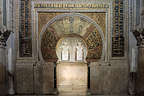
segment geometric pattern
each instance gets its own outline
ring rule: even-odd
[[[112,57],[123,57],[124,55],[124,28],[123,24],[124,26],[123,19],[124,21],[123,12],[124,14],[123,9],[123,4],[124,0],[115,0],[113,6],[114,4],[113,9],[113,26],[112,41]]]

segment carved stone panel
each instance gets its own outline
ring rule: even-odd
[[[16,87],[16,92],[20,94],[30,94],[34,93],[34,84],[33,86],[34,82],[33,79],[34,75],[33,70],[33,64],[30,63],[32,62],[28,62],[26,63],[20,63],[20,65],[17,65],[16,70],[16,79],[15,77],[16,81],[15,83]]]
[[[35,87],[34,85],[35,91],[35,93],[38,94],[52,94],[54,91],[54,66],[53,62],[47,62],[49,63],[39,64],[38,62],[34,68],[34,72],[35,76],[34,74],[34,79]]]
[[[94,63],[90,64],[90,85],[91,93],[94,94],[123,94],[121,95],[119,96],[127,96],[125,95],[124,94],[127,94],[128,80],[128,72],[127,68],[120,68],[116,67],[118,68],[104,66],[100,66],[94,65],[97,63]],[[124,63],[119,63],[122,64]]]

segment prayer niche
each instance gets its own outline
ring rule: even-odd
[[[86,61],[87,49],[86,45],[83,39],[79,37],[75,36],[77,37],[73,36],[75,37],[65,37],[59,40],[58,44],[57,45],[56,52],[58,57],[58,61],[62,61],[73,62],[84,62]]]

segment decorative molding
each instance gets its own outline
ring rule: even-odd
[[[63,4],[57,3],[59,4],[55,3],[48,4],[42,3],[38,4],[36,4],[35,3],[34,8],[71,8],[75,9],[79,8],[77,9],[84,8],[82,9],[87,8],[89,9],[94,8],[107,8],[110,6],[107,4]]]

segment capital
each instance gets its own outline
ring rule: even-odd
[[[8,38],[10,35],[11,31],[10,31],[3,27],[1,27],[0,30],[0,47],[5,47],[6,46],[6,42]]]
[[[138,29],[133,31],[133,35],[134,35],[137,41],[137,46],[142,47],[144,47],[144,29]]]

